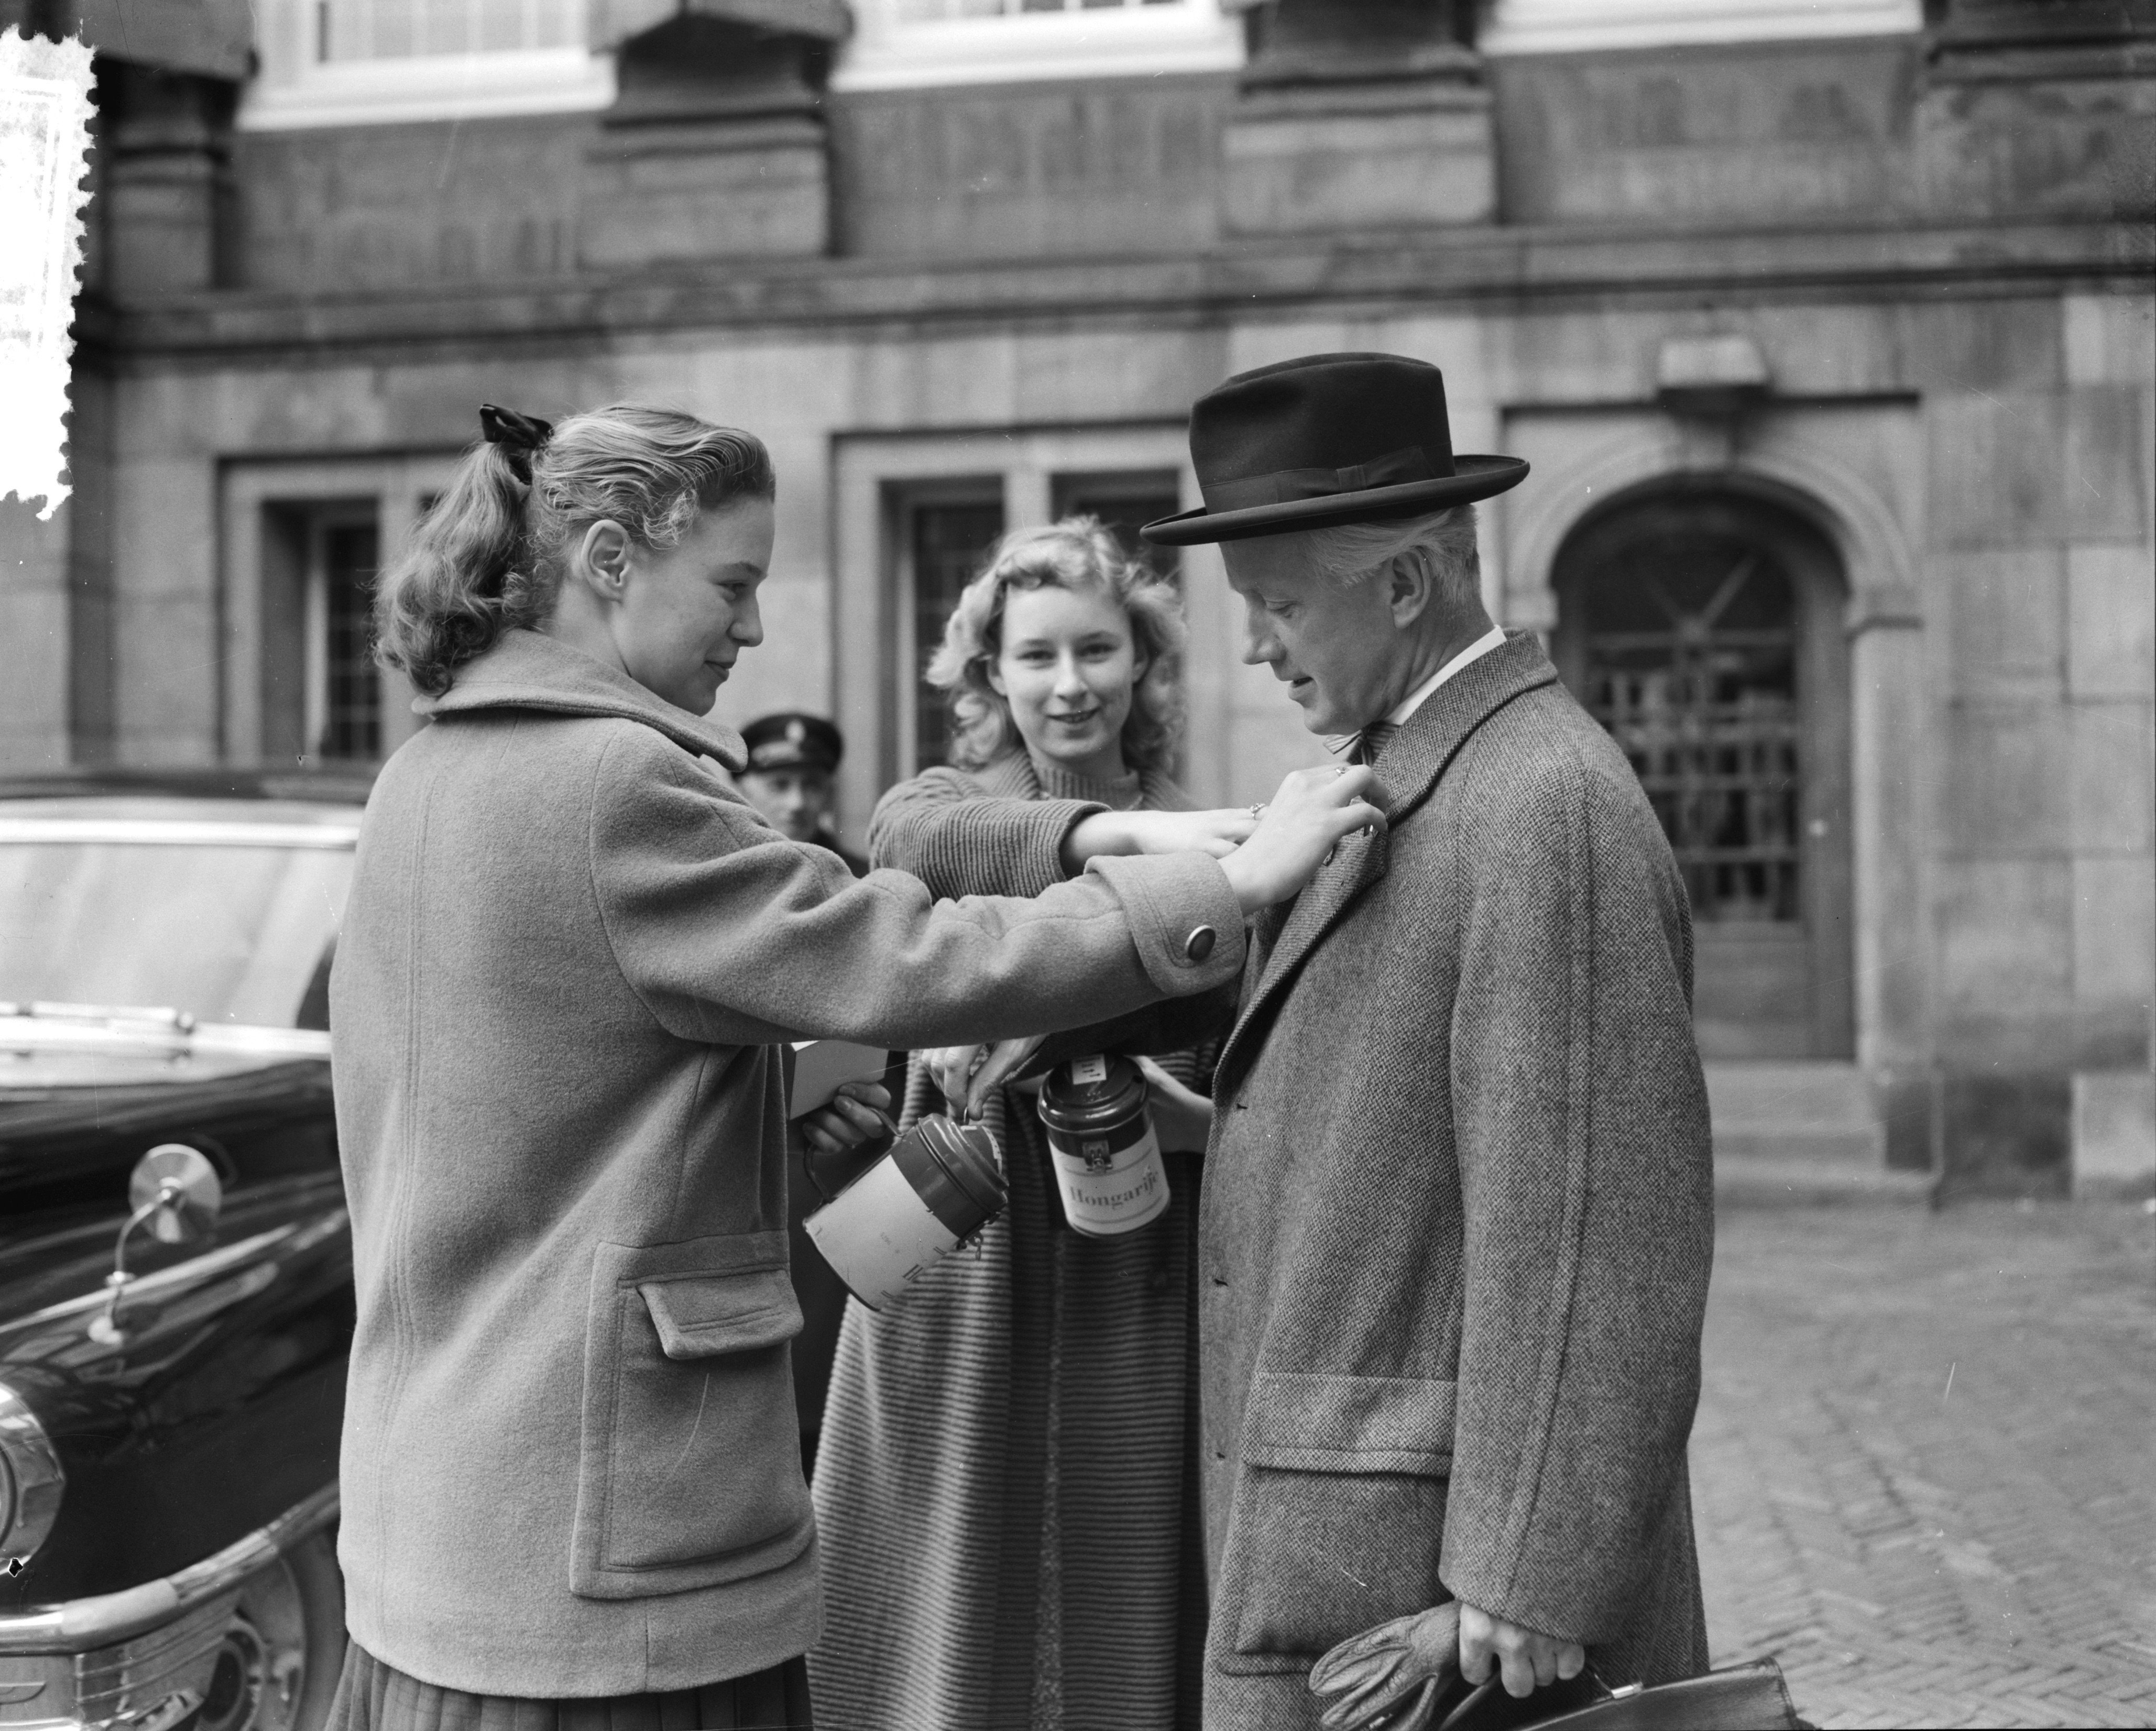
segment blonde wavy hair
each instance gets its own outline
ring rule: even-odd
[[[677,545],[704,511],[775,495],[775,479],[768,454],[755,435],[668,408],[620,403],[569,417],[536,450],[514,454],[501,444],[480,442],[466,450],[446,491],[422,519],[404,551],[378,578],[374,599],[377,660],[404,671],[420,691],[437,696],[449,689],[459,666],[484,653],[512,627],[536,628],[552,614],[565,569],[562,555],[592,522],[613,519],[641,546],[661,550]]]
[[[1093,516],[1071,516],[1049,526],[1011,531],[997,544],[981,572],[963,591],[926,673],[929,683],[946,693],[953,722],[949,755],[951,766],[969,771],[983,768],[1023,747],[1008,701],[993,689],[987,675],[1001,655],[1003,619],[1010,592],[1052,588],[1106,593],[1122,609],[1130,623],[1136,655],[1144,662],[1121,739],[1125,763],[1139,771],[1164,768],[1172,758],[1184,714],[1180,665],[1187,634],[1180,598],[1173,586],[1125,552],[1111,532]]]

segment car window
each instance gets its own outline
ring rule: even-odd
[[[162,845],[153,842],[13,841],[0,830],[0,1001],[47,1001],[178,1009],[203,1020],[286,1028],[297,1025],[312,981],[341,917],[354,862],[348,850],[316,845]]]

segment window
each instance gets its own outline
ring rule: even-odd
[[[925,674],[962,590],[979,571],[987,555],[1004,532],[1005,519],[1000,476],[985,481],[907,489],[898,510],[903,538],[899,562],[905,611],[911,626],[910,686],[914,763],[919,767],[943,763],[947,752],[950,719],[946,696],[927,683]]]
[[[613,98],[613,59],[589,52],[588,0],[259,0],[257,9],[261,67],[238,116],[242,128],[269,130],[569,110],[605,107]]]
[[[1922,26],[1922,0],[1497,0],[1477,41],[1481,51],[1495,54],[1585,51],[1657,47],[1677,44],[1834,38],[1917,32]]]
[[[270,562],[263,588],[263,756],[270,762],[294,762],[309,767],[379,760],[384,742],[382,681],[372,658],[371,608],[381,541],[377,501],[368,499],[265,505],[263,542]]]
[[[376,576],[445,483],[456,459],[444,456],[234,465],[223,476],[224,593],[228,660],[223,731],[225,758],[234,764],[311,767],[378,762],[393,752],[419,725],[409,706],[415,692],[401,675],[379,669],[372,660],[372,610]]]
[[[833,88],[850,90],[1230,69],[1243,64],[1241,23],[1215,0],[855,0],[856,29],[833,71]]]
[[[1138,532],[1143,525],[1182,510],[1179,475],[1173,469],[1155,470],[1058,474],[1051,480],[1051,511],[1055,519],[1081,515],[1095,516],[1113,532],[1126,552],[1145,560],[1158,573],[1173,579],[1180,573],[1177,549],[1146,544]]]
[[[381,681],[372,660],[372,602],[378,566],[379,531],[372,506],[358,516],[317,515],[311,523],[305,600],[304,756],[317,762],[372,762],[381,755],[382,728]]]

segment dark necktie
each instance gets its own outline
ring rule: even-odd
[[[1351,754],[1351,760],[1356,763],[1373,766],[1389,740],[1398,730],[1398,725],[1383,720],[1367,726],[1358,736]]]

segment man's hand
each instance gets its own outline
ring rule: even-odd
[[[1503,1687],[1513,1698],[1526,1698],[1537,1687],[1577,1677],[1586,1665],[1584,1646],[1492,1615],[1471,1605],[1460,1605],[1459,1642],[1460,1671],[1469,1682],[1479,1685],[1488,1678],[1493,1662],[1502,1667]]]

